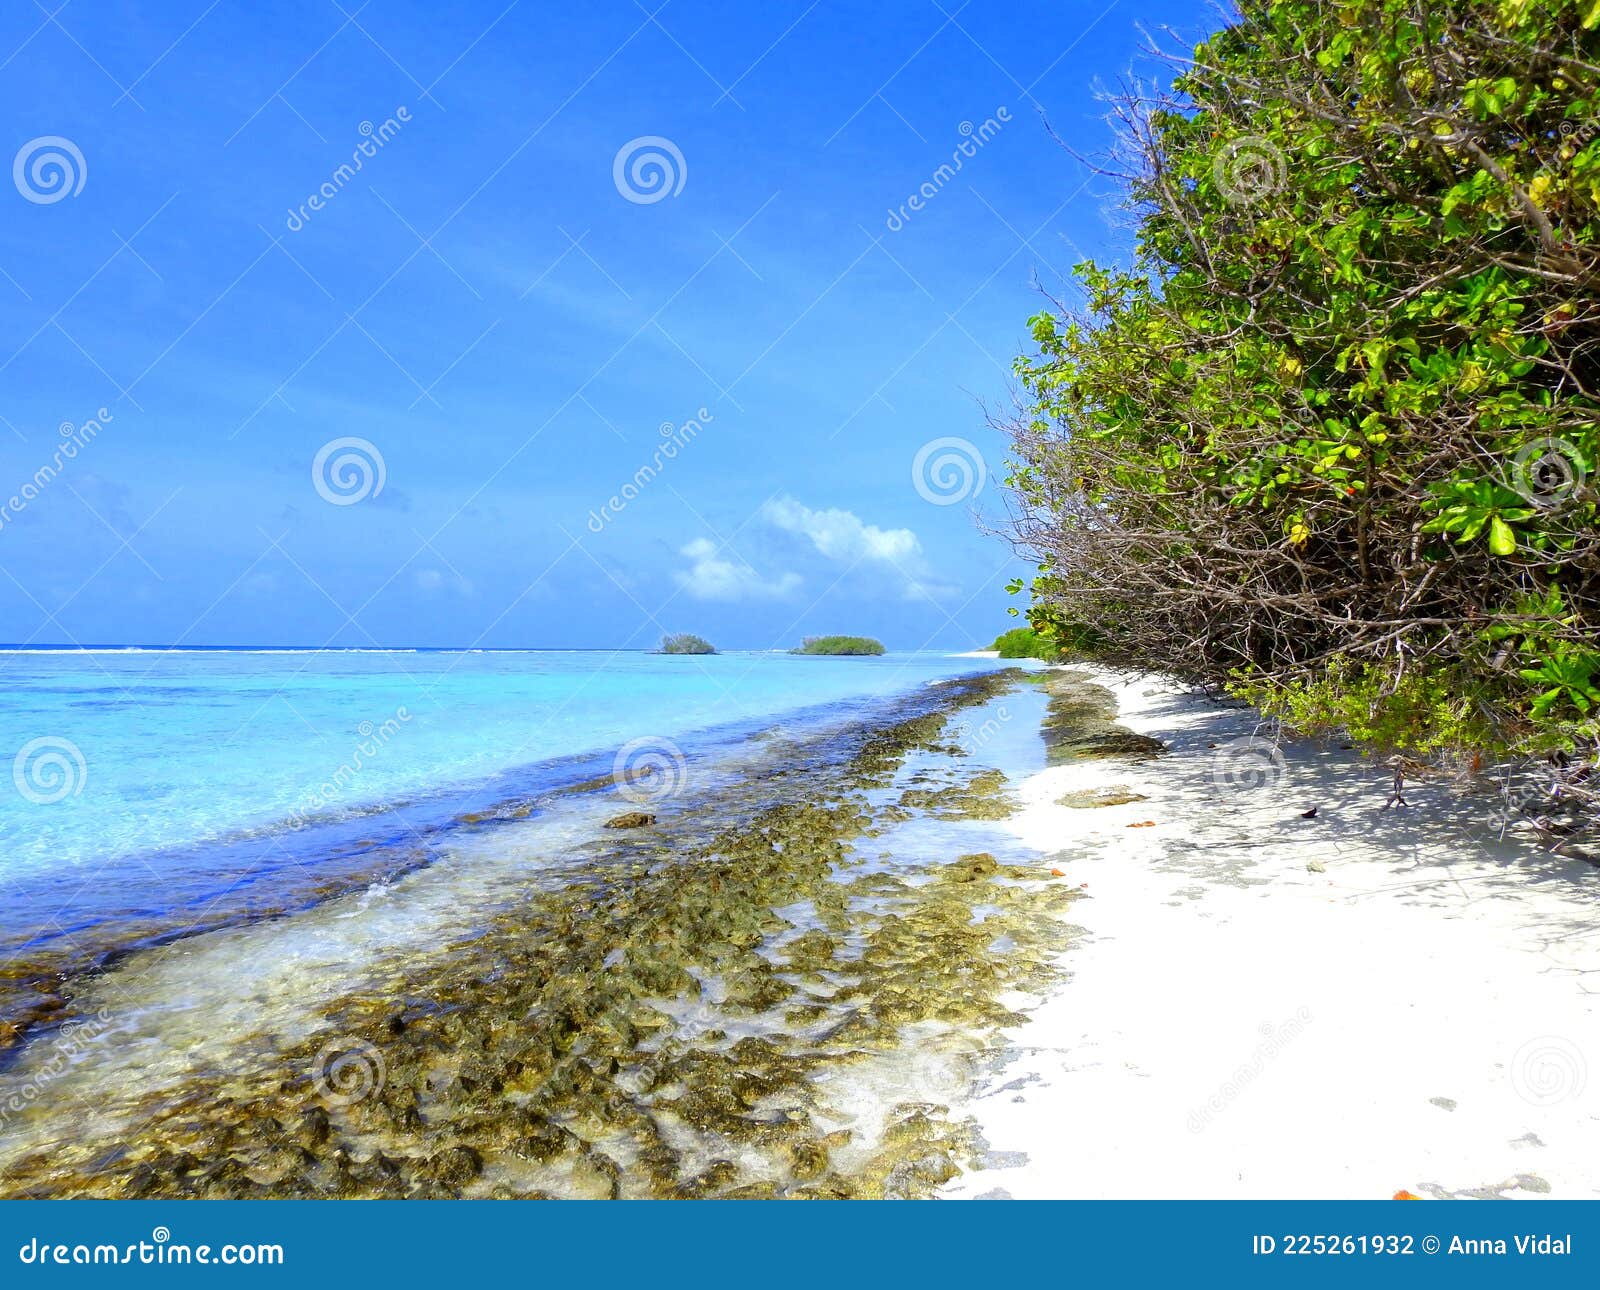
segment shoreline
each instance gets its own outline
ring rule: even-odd
[[[1597,1197],[1600,1127],[1600,868],[1482,828],[1491,806],[1434,781],[1408,783],[1405,806],[1383,810],[1390,773],[1335,745],[1257,741],[1255,712],[1223,707],[1154,677],[1131,677],[1080,667],[1117,695],[1120,723],[1167,744],[1166,756],[1137,763],[1088,762],[1042,770],[1014,788],[1025,808],[1006,825],[1019,840],[1053,851],[1072,884],[1088,884],[1072,918],[1086,933],[1060,960],[1069,981],[1029,1005],[1029,1021],[1007,1032],[1007,1049],[968,1108],[999,1167],[962,1176],[941,1195],[1003,1198],[1388,1198],[1402,1191],[1425,1197]],[[1103,806],[1061,805],[1065,793],[1141,799]]]
[[[137,952],[65,987],[78,1024],[15,1047],[0,1080],[0,1165],[12,1196],[1315,1198],[1595,1196],[1600,1104],[1588,1082],[1600,1020],[1600,869],[1483,834],[1483,805],[1428,781],[1407,786],[1407,808],[1383,811],[1390,774],[1336,745],[1262,743],[1252,711],[1218,705],[1162,680],[1072,665],[972,673],[798,729],[781,721],[690,765],[674,791],[641,806],[616,782],[582,784],[529,813],[475,821],[433,863],[304,909]]]
[[[75,983],[134,955],[203,935],[297,914],[434,864],[465,836],[545,813],[569,797],[611,785],[617,749],[584,749],[510,765],[478,779],[440,781],[383,801],[332,802],[317,814],[245,824],[190,843],[110,856],[86,865],[93,881],[79,878],[76,871],[10,877],[3,886],[8,913],[0,930],[0,1071],[26,1037],[72,1020],[65,1003]],[[896,694],[866,693],[785,708],[758,720],[745,715],[636,742],[644,761],[669,760],[674,774],[685,764],[737,760],[749,746],[781,729],[821,731],[843,723],[870,722],[916,690]],[[975,669],[956,676],[977,677],[987,672]]]
[[[997,671],[922,688],[875,715],[806,736],[770,729],[742,764],[630,813],[619,787],[568,800],[566,812],[503,825],[470,852],[295,916],[191,939],[157,955],[132,956],[83,990],[83,1049],[62,1071],[49,1068],[49,1043],[27,1045],[9,1078],[44,1090],[17,1119],[0,1121],[0,1160],[13,1196],[920,1196],[973,1163],[968,1126],[949,1115],[996,1025],[1019,1019],[999,1001],[1003,990],[1043,987],[1071,890],[995,823],[1011,810],[994,755],[1039,760],[1031,722],[1045,703],[1021,670]],[[618,829],[619,814],[650,821]],[[236,989],[246,963],[252,989]]]

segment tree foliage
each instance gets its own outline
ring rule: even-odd
[[[886,648],[876,639],[859,636],[839,635],[805,637],[801,645],[789,652],[794,654],[813,655],[882,655]]]
[[[1232,23],[1177,63],[1170,93],[1126,92],[1115,103],[1127,163],[1119,171],[1138,222],[1132,267],[1079,266],[1082,312],[1049,311],[1031,320],[1037,353],[1018,362],[1027,402],[1012,425],[1014,534],[1040,561],[1029,618],[1039,627],[1089,630],[1113,661],[1170,670],[1242,694],[1309,725],[1339,725],[1401,748],[1542,749],[1592,740],[1600,699],[1600,529],[1596,525],[1600,311],[1600,0],[1247,0]]]
[[[666,654],[687,655],[708,655],[717,653],[716,649],[706,638],[690,633],[677,633],[663,636],[658,652]]]
[[[991,647],[1002,658],[1013,659],[1017,658],[1032,659],[1053,663],[1061,657],[1061,649],[1053,634],[1045,630],[1038,630],[1032,627],[1018,627],[1009,630],[998,636]]]

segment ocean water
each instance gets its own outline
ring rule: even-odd
[[[994,665],[985,660],[930,653],[890,654],[874,658],[827,658],[756,652],[685,658],[633,652],[503,651],[21,650],[0,653],[0,888],[93,885],[106,873],[117,883],[160,882],[172,855],[203,868],[205,847],[266,834],[303,840],[292,847],[295,865],[316,866],[316,830],[418,799],[452,800],[566,761],[606,773],[620,753],[629,765],[671,768],[680,751],[713,732],[766,726],[790,716],[895,693]]]

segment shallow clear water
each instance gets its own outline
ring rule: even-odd
[[[383,885],[352,891],[285,918],[246,923],[130,957],[79,986],[70,1031],[47,1029],[0,1072],[0,1173],[24,1157],[98,1139],[139,1143],[141,1118],[204,1087],[249,1091],[259,1079],[297,1076],[302,1068],[283,1057],[300,1046],[349,1040],[322,1010],[343,996],[403,997],[417,969],[451,944],[465,944],[498,910],[517,906],[540,884],[569,882],[572,862],[612,839],[599,825],[619,808],[616,792],[551,797],[534,816],[442,831],[437,862]],[[958,1104],[988,1040],[985,1032],[939,1020],[909,1024],[902,1044],[816,1071],[806,1103],[820,1128],[849,1139],[833,1156],[838,1169],[861,1169],[882,1146],[889,1111],[904,1102]],[[965,754],[952,761],[950,747],[912,750],[886,783],[864,794],[874,808],[890,807],[909,789],[943,786],[992,767],[1014,779],[1042,768],[1045,752],[1038,732],[1046,697],[1028,687],[966,712],[946,732]],[[994,821],[915,815],[853,840],[834,880],[847,886],[870,874],[898,880],[911,890],[927,884],[924,866],[983,849],[1005,864],[1030,864],[1038,858]],[[721,740],[692,754],[694,795],[730,785],[763,785],[772,766],[802,763],[816,771],[786,792],[826,793],[829,735],[853,724],[837,709],[784,723],[790,732]],[[674,1042],[723,1052],[744,1038],[788,1031],[784,1002],[765,1012],[722,1007],[720,982],[710,980],[700,996],[656,1000],[657,1009],[674,1020]],[[770,957],[799,935],[828,928],[842,939],[834,963],[842,969],[864,946],[803,903],[779,910],[791,927],[760,949]],[[688,1173],[719,1156],[743,1160],[754,1173],[767,1166],[753,1148],[702,1139],[680,1124]],[[500,1182],[566,1192],[572,1183],[557,1171],[532,1179],[525,1168],[512,1179],[487,1170],[477,1194]],[[862,1001],[851,996],[810,1027],[820,1033],[855,1015]],[[904,902],[854,893],[854,905],[905,914]],[[1003,911],[981,901],[973,907],[974,922]],[[826,1000],[830,987],[812,983],[812,995]]]
[[[577,651],[203,651],[0,651],[0,755],[12,762],[10,783],[0,780],[0,882],[42,875],[80,882],[106,861],[175,848],[296,819],[335,816],[486,780],[520,768],[583,754],[611,754],[632,741],[676,741],[719,725],[764,724],[803,708],[907,691],[928,681],[981,670],[986,661],[935,654],[891,654],[875,658],[800,657],[768,652],[696,657]]]

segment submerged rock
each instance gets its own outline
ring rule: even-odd
[[[1073,891],[983,853],[860,873],[876,817],[868,792],[889,786],[909,751],[944,747],[949,713],[990,699],[1017,680],[1002,672],[949,684],[905,704],[903,716],[782,755],[755,777],[715,791],[650,834],[594,842],[568,866],[555,868],[467,939],[395,966],[394,989],[369,988],[328,1005],[311,1040],[250,1036],[237,1051],[247,1068],[153,1091],[114,1141],[86,1138],[13,1164],[14,1189],[30,1195],[273,1196],[926,1196],[976,1156],[968,1128],[934,1102],[886,1103],[879,1125],[863,1115],[843,1134],[833,1099],[859,1071],[899,1071],[913,1097],[928,1097],[929,1067],[918,1062],[927,1033],[950,1034],[978,1052],[1017,1017],[999,1002],[1010,990],[1038,990],[1051,979]],[[1014,809],[998,771],[918,789],[917,808],[958,819]],[[354,1037],[377,1077],[358,1096],[323,1099],[309,1075],[326,1033]],[[620,831],[657,823],[640,810],[607,822]]]
[[[1085,809],[1122,805],[1148,800],[1147,795],[1135,792],[1124,786],[1116,785],[1092,789],[1069,791],[1057,799],[1057,804],[1065,807]]]

